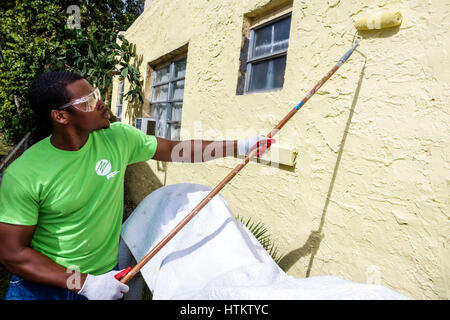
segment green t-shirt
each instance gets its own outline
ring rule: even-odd
[[[128,164],[149,160],[156,153],[157,141],[154,136],[146,135],[134,127],[115,121],[109,128],[91,132],[85,145],[79,151],[65,151],[54,147],[50,142],[50,136],[35,144],[9,166],[5,172],[0,187],[0,222],[18,225],[37,225],[30,246],[64,267],[78,267],[82,273],[101,274],[111,270],[117,263],[118,245],[123,214],[123,191],[125,170]]]

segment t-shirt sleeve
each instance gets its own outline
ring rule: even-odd
[[[131,164],[151,159],[155,155],[157,148],[157,140],[155,136],[146,134],[131,125],[125,124],[120,123],[120,127],[124,130],[126,139],[125,143],[128,147],[128,164]]]
[[[6,170],[0,185],[0,222],[19,225],[36,225],[38,220],[39,210],[39,203],[37,197],[32,195],[34,194],[21,184]]]

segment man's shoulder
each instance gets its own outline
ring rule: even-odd
[[[125,123],[119,122],[114,122],[112,123],[111,123],[109,128],[107,129],[105,133],[111,135],[115,137],[121,137],[125,139],[129,139],[136,135],[140,134],[140,130],[137,129],[133,126]]]
[[[10,175],[15,177],[16,179],[21,180],[22,178],[31,179],[36,178],[39,174],[41,164],[46,164],[48,161],[47,157],[48,153],[48,148],[46,139],[42,139],[44,140],[39,141],[27,149],[16,159],[8,166],[3,175]]]
[[[116,121],[116,122],[111,123],[111,126],[110,126],[113,130],[116,129],[116,130],[120,128],[126,130],[138,130],[133,125],[121,122]]]
[[[126,131],[133,130],[134,128],[134,127],[128,124],[120,122],[114,122],[110,124],[109,131],[114,134],[117,133],[122,134],[126,132]]]
[[[43,139],[37,142],[27,149],[15,160],[9,165],[8,169],[12,169],[18,167],[26,166],[30,163],[34,163],[42,161],[47,161],[45,156],[48,152],[48,138]]]

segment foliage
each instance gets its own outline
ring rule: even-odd
[[[95,84],[106,98],[108,103],[110,97],[113,75],[119,75],[128,80],[130,84],[130,89],[125,95],[126,98],[131,98],[131,103],[138,99],[142,104],[143,100],[141,93],[142,86],[140,73],[137,67],[130,64],[132,58],[136,57],[136,46],[128,42],[123,35],[118,34],[118,30],[102,30],[94,25],[85,30],[81,29],[73,29],[74,36],[64,42],[57,52],[51,56],[50,70],[65,70],[79,73],[88,80],[91,84]],[[117,43],[119,38],[120,45]]]
[[[279,252],[277,247],[272,239],[272,236],[268,232],[268,230],[264,223],[260,221],[255,223],[250,216],[246,222],[242,216],[238,216],[237,219],[244,224],[247,229],[251,232],[264,248],[271,256],[274,261],[278,264],[283,257]]]
[[[49,55],[58,45],[58,34],[65,30],[59,27],[62,21],[59,17],[59,8],[52,4],[46,4],[42,1],[18,2],[7,10],[0,11],[0,41],[4,61],[0,65],[0,130],[3,134],[3,138],[10,143],[19,141],[29,129],[29,121],[31,113],[27,108],[26,95],[28,85],[37,73],[41,72]],[[18,110],[14,97],[16,95],[18,103],[25,108]]]
[[[102,1],[68,0],[47,1],[41,0],[20,1],[2,0],[0,12],[0,43],[3,61],[0,58],[0,131],[6,144],[13,144],[19,141],[26,133],[39,125],[28,106],[27,95],[28,86],[37,75],[47,70],[70,70],[83,74],[91,84],[99,87],[104,95],[110,96],[111,90],[111,75],[122,74],[131,84],[130,91],[126,93],[127,98],[142,100],[140,75],[138,69],[131,64],[135,54],[135,47],[117,32],[128,28],[142,10],[144,0],[106,0]],[[66,10],[71,4],[80,6],[81,29],[70,30],[66,24],[69,16]]]

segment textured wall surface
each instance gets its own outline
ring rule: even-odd
[[[359,50],[364,56],[356,52],[286,125],[277,136],[277,145],[298,149],[295,167],[279,167],[251,162],[221,192],[235,214],[262,220],[268,227],[284,256],[280,264],[289,274],[299,277],[335,274],[351,281],[379,283],[417,299],[450,299],[449,205],[450,201],[450,67],[450,2],[446,0],[426,1],[361,1],[340,0],[294,1],[284,86],[282,90],[252,94],[236,95],[244,15],[270,4],[269,0],[237,0],[217,1],[195,0],[154,0],[124,35],[137,45],[137,52],[142,57],[141,72],[146,75],[147,63],[189,43],[182,120],[182,139],[238,139],[258,133],[266,134],[298,102],[350,47],[355,33],[353,22],[366,13],[379,9],[400,10],[405,18],[400,28],[360,33],[362,38]],[[130,166],[127,172],[128,196],[136,205],[150,192],[163,185],[185,182],[201,183],[213,187],[239,162],[236,158],[197,164],[179,164],[151,161]],[[128,109],[123,122],[134,123]]]

